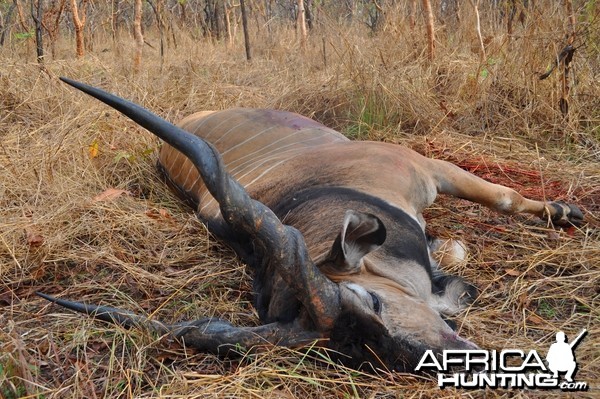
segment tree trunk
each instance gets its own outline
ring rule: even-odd
[[[62,14],[65,8],[66,0],[59,0],[52,3],[52,7],[46,11],[42,20],[42,24],[44,28],[47,32],[50,40],[50,47],[53,60],[57,58],[56,53],[56,43],[58,39],[60,32],[60,25]]]
[[[157,25],[159,31],[160,43],[161,70],[164,59],[164,24],[162,20],[161,11],[161,0],[157,0],[156,7],[151,0],[146,0],[151,7],[155,14]]]
[[[220,41],[221,37],[221,30],[222,22],[220,18],[220,8],[219,1],[215,0],[214,15],[214,21],[216,29],[216,37],[217,41]]]
[[[307,35],[306,22],[304,4],[304,0],[297,0],[297,23],[299,38],[300,49],[303,50],[306,48]]]
[[[86,20],[86,10],[87,0],[82,0],[81,7],[81,16],[80,16],[78,7],[77,0],[71,0],[71,8],[73,19],[73,23],[75,28],[76,40],[76,51],[77,57],[82,57],[85,51],[84,40],[84,28]]]
[[[4,34],[5,30],[4,15],[3,17],[1,10],[0,13],[0,46],[3,46],[4,42]],[[7,15],[10,16],[10,14]],[[10,13],[10,10],[9,11]],[[8,18],[7,19],[8,21]]]
[[[8,10],[5,19],[3,19],[0,23],[2,25],[0,29],[1,30],[0,39],[0,46],[3,46],[5,42],[6,33],[9,31],[12,15],[17,4],[16,0],[15,0]]]
[[[250,41],[249,37],[248,28],[248,23],[246,10],[245,6],[245,2],[244,0],[240,0],[240,4],[242,16],[242,20],[244,36],[245,44],[246,57],[249,62],[251,59]]]
[[[561,78],[560,76],[561,84],[561,98],[559,102],[559,107],[564,118],[568,120],[569,108],[569,97],[570,87],[569,82],[570,64],[572,61],[575,50],[573,46],[576,33],[575,26],[576,22],[573,7],[572,0],[565,0],[566,11],[568,20],[568,28],[567,51],[563,50],[565,53],[564,59],[562,63]]]
[[[410,17],[409,21],[410,29],[413,30],[414,30],[416,24],[416,20],[415,18],[417,10],[417,0],[411,0]]]
[[[233,10],[233,6],[226,0],[224,5],[225,9],[224,15],[225,21],[225,28],[227,36],[227,45],[230,49],[233,45],[233,36],[231,24],[231,11]]]
[[[313,30],[313,25],[312,6],[312,0],[306,0],[305,7],[305,12],[306,22],[309,30]]]
[[[20,24],[23,31],[24,32],[29,32],[30,30],[25,21],[24,14],[21,6],[18,0],[15,0],[18,15]]]
[[[143,47],[144,43],[141,26],[142,10],[142,0],[135,0],[134,3],[134,23],[133,21],[134,38],[136,45],[136,49],[134,54],[133,65],[134,71],[139,71],[141,64]]]
[[[119,6],[120,1],[118,0],[112,0],[111,3],[111,23],[112,37],[114,42],[117,42],[119,36],[118,31]]]
[[[573,44],[575,37],[576,32],[575,29],[576,20],[575,15],[573,8],[573,5],[572,0],[565,0],[565,3],[568,21],[568,44]]]
[[[479,0],[469,0],[474,10],[475,15],[476,19],[476,31],[479,43],[480,66],[478,67],[481,68],[486,60],[486,53],[482,35],[481,30],[481,24],[479,10]],[[479,77],[479,70],[477,75]]]
[[[43,34],[42,27],[42,20],[43,0],[37,0],[37,4],[35,4],[35,0],[31,0],[31,15],[35,25],[36,48],[37,56],[37,60],[40,64],[44,62]]]
[[[433,61],[434,55],[435,40],[434,23],[434,17],[431,5],[430,0],[422,0],[424,14],[426,23],[428,39],[428,49],[429,59]]]

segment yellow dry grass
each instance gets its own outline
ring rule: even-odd
[[[587,226],[562,232],[548,228],[543,221],[524,216],[506,217],[464,201],[444,198],[428,212],[432,234],[463,239],[470,251],[468,264],[451,270],[479,286],[481,297],[458,319],[461,334],[488,349],[517,348],[546,352],[558,329],[573,337],[584,327],[590,332],[577,351],[578,380],[588,382],[592,390],[578,395],[592,397],[600,390],[600,100],[598,43],[590,43],[575,54],[577,83],[572,92],[570,120],[565,121],[558,110],[559,85],[556,73],[544,81],[538,81],[558,47],[562,13],[554,12],[519,30],[510,45],[503,36],[497,36],[488,50],[489,63],[477,77],[479,56],[470,50],[477,40],[468,26],[440,32],[436,60],[427,62],[422,27],[412,33],[401,18],[374,36],[360,28],[329,24],[311,34],[305,54],[297,52],[293,32],[278,30],[276,40],[254,33],[254,60],[246,63],[240,41],[231,49],[180,33],[177,49],[169,47],[162,67],[157,52],[146,46],[142,71],[132,75],[133,39],[115,44],[99,35],[92,51],[82,59],[74,59],[74,43],[64,38],[58,44],[58,60],[47,59],[44,72],[34,63],[32,42],[14,42],[0,52],[0,96],[0,397],[152,397],[175,398],[210,397],[530,397],[569,396],[553,391],[490,391],[440,390],[431,378],[394,374],[366,375],[318,360],[320,353],[304,354],[281,348],[239,360],[225,360],[193,351],[141,331],[126,331],[52,306],[34,295],[34,291],[128,309],[169,322],[218,315],[243,326],[258,323],[251,302],[251,282],[243,267],[161,183],[154,166],[158,141],[124,117],[58,81],[57,76],[67,76],[124,96],[173,121],[195,111],[239,106],[287,109],[311,116],[356,138],[399,142],[432,156],[452,160],[477,173],[538,197],[556,195],[581,207],[589,221]],[[111,188],[122,190],[112,199],[97,197]],[[150,31],[148,41],[157,43]]]

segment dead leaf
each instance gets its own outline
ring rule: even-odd
[[[98,353],[102,353],[106,351],[107,347],[106,343],[102,341],[95,341],[87,343],[87,347],[90,348],[93,352]]]
[[[88,147],[88,152],[91,159],[92,157],[92,159],[98,156],[99,150],[99,144],[98,140],[95,139]]]
[[[45,242],[44,237],[32,226],[30,226],[25,229],[27,242],[30,247],[40,247]]]
[[[527,318],[527,320],[533,324],[539,325],[544,323],[544,320],[540,317],[534,314],[530,314]]]
[[[172,218],[168,211],[166,209],[162,208],[159,210],[159,214],[163,217],[169,219],[171,219]]]
[[[36,267],[33,269],[32,269],[30,274],[31,278],[35,281],[39,280],[39,279],[43,278],[46,273],[46,268],[44,265],[44,263],[42,263],[40,267]]]
[[[547,233],[547,235],[548,239],[555,240],[560,240],[560,236],[557,232],[553,230],[549,230]]]
[[[522,273],[514,269],[505,269],[505,273],[508,275],[516,277],[521,276]]]
[[[159,219],[161,214],[154,209],[149,209],[145,211],[145,214],[149,217],[153,219]]]
[[[127,195],[131,195],[130,191],[113,188],[108,188],[103,192],[95,196],[92,200],[94,202],[98,202],[111,201],[115,199],[124,194]]]
[[[528,293],[523,293],[518,297],[520,306],[526,308],[529,306],[530,302],[529,298],[527,294]]]
[[[155,209],[149,209],[145,211],[145,214],[149,217],[156,220],[161,220],[169,222],[173,224],[177,223],[176,222],[167,210],[163,208],[161,208],[157,210]]]

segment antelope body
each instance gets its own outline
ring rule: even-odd
[[[477,349],[476,345],[456,334],[445,318],[456,314],[475,299],[476,289],[459,278],[443,273],[435,259],[441,259],[435,251],[450,251],[451,258],[463,258],[461,245],[426,239],[422,211],[432,204],[439,192],[471,200],[505,213],[525,212],[552,219],[557,224],[579,223],[583,217],[577,207],[558,202],[545,203],[524,198],[512,189],[487,182],[447,162],[427,158],[405,147],[388,143],[350,141],[339,133],[303,116],[283,111],[240,109],[197,113],[186,118],[176,127],[135,105],[87,85],[63,79],[67,82],[119,110],[166,141],[160,153],[159,166],[170,186],[185,200],[192,203],[210,231],[232,246],[254,272],[255,303],[263,326],[257,327],[236,327],[219,319],[203,319],[196,322],[166,325],[115,309],[71,302],[44,296],[67,307],[125,325],[143,322],[158,330],[185,340],[187,345],[221,353],[236,345],[255,346],[265,344],[300,345],[315,339],[334,350],[339,359],[354,367],[364,365],[411,371],[427,349]]]

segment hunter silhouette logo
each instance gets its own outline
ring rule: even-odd
[[[558,378],[558,372],[566,372],[565,379],[566,377],[567,382],[573,382],[573,375],[576,370],[577,366],[573,352],[574,349],[581,340],[586,335],[587,331],[585,328],[571,343],[567,343],[565,334],[561,331],[557,332],[556,337],[556,343],[552,344],[548,352],[546,359],[548,363],[548,367],[552,372],[554,378]]]
[[[587,333],[585,328],[574,340],[569,343],[564,332],[560,331],[556,334],[556,342],[551,345],[544,362],[535,349],[528,352],[518,349],[490,350],[444,350],[441,357],[437,357],[432,350],[426,351],[414,371],[430,370],[437,371],[438,386],[442,388],[446,387],[467,388],[485,388],[560,389],[564,391],[584,391],[588,389],[587,383],[582,381],[574,381],[573,377],[577,369],[577,365],[574,353],[575,348],[579,345]],[[565,373],[565,381],[560,381],[560,373]]]

